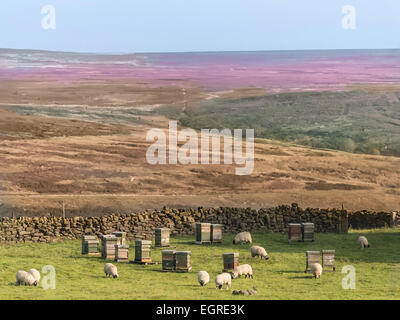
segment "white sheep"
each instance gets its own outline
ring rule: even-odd
[[[370,245],[366,237],[365,236],[361,236],[358,238],[358,242],[361,248],[362,249],[366,247],[368,247],[369,249]]]
[[[318,263],[313,263],[311,266],[311,271],[313,275],[316,279],[320,278],[321,275],[323,270],[321,265]]]
[[[234,268],[234,270],[231,274],[233,279],[239,278],[243,275],[246,277],[244,278],[250,277],[248,278],[253,278],[253,272],[252,267],[248,264],[244,264]]]
[[[117,267],[111,263],[106,263],[104,267],[104,271],[107,277],[112,276],[114,278],[118,278],[118,274]]]
[[[252,243],[252,238],[250,233],[248,232],[241,232],[236,235],[233,241],[233,244],[242,243]]]
[[[257,246],[252,246],[251,249],[250,248],[252,258],[256,257],[265,258],[263,259],[267,260],[269,259],[268,255],[266,251],[263,247]]]
[[[199,272],[198,273],[198,281],[201,286],[204,286],[209,282],[210,278],[209,274],[205,271],[201,271]]]
[[[17,286],[22,284],[32,286],[32,285],[37,286],[38,283],[32,275],[32,274],[29,273],[24,271],[18,271],[16,275],[16,284]]]
[[[28,273],[30,273],[37,282],[38,283],[39,283],[41,275],[40,277],[40,275],[39,271],[33,268],[28,271]]]
[[[215,279],[216,289],[222,289],[222,287],[225,283],[226,285],[228,290],[230,288],[231,284],[231,274],[227,273],[223,273],[218,275],[217,275]]]

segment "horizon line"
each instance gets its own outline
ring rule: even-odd
[[[400,46],[399,48],[345,48],[323,49],[279,49],[265,50],[261,49],[257,50],[223,50],[219,51],[215,50],[195,51],[165,51],[131,52],[101,52],[79,51],[59,50],[61,51],[54,50],[40,49],[18,48],[6,48],[0,47],[0,50],[28,51],[46,52],[53,53],[85,54],[100,55],[122,55],[145,54],[177,54],[200,53],[232,53],[255,52],[282,52],[305,51],[353,51],[394,50],[400,50]]]

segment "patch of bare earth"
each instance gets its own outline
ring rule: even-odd
[[[149,165],[146,160],[146,151],[151,143],[146,141],[146,134],[153,126],[166,128],[167,120],[157,115],[147,115],[145,123],[135,124],[101,123],[74,119],[37,116],[22,116],[0,107],[0,211],[0,215],[21,214],[25,215],[42,214],[60,215],[63,201],[68,214],[95,215],[113,212],[128,212],[165,207],[213,207],[220,206],[259,207],[272,206],[296,202],[303,207],[339,207],[343,205],[348,209],[397,210],[400,206],[400,158],[364,155],[324,150],[318,150],[256,138],[254,172],[247,176],[235,176],[235,165]],[[47,93],[39,83],[26,87],[14,84],[16,92],[0,89],[0,103],[30,103],[39,101],[44,103],[97,104],[133,105],[166,103],[179,101],[181,92],[177,88],[136,90],[126,86],[100,86],[95,90],[88,85],[73,95],[76,84]],[[199,97],[196,90],[192,91],[194,101]],[[92,100],[103,91],[101,100]],[[224,93],[227,97],[233,93]],[[259,94],[253,89],[252,94]]]

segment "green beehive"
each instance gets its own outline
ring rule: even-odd
[[[150,263],[152,262],[151,255],[151,247],[152,241],[148,240],[135,240],[135,262],[142,263]]]
[[[155,247],[169,247],[170,245],[170,229],[168,228],[156,228],[155,231]]]
[[[293,241],[302,241],[302,228],[300,223],[289,223],[288,226],[289,230],[288,235],[289,233],[289,243]]]
[[[309,272],[311,269],[311,265],[315,263],[320,263],[320,251],[306,251],[306,268],[305,272]]]
[[[162,253],[162,269],[165,270],[175,270],[176,262],[176,251],[174,250],[163,250]]]
[[[228,272],[234,270],[234,268],[238,266],[239,264],[239,253],[226,253],[222,254],[223,259],[223,263],[224,267],[223,272]]]
[[[211,224],[211,242],[214,243],[221,243],[222,241],[222,233],[223,225],[221,224]]]
[[[126,232],[115,231],[117,232],[113,232],[112,234],[117,237],[119,244],[124,245],[126,244]]]
[[[113,235],[103,235],[102,238],[102,257],[105,259],[114,260],[115,258],[115,244],[118,244],[118,238]]]
[[[115,247],[115,259],[113,259],[117,262],[129,262],[129,245],[116,244]]]
[[[322,250],[322,263],[323,271],[327,271],[327,269],[332,269],[330,270],[335,271],[335,250]]]
[[[211,243],[211,224],[209,223],[196,223],[196,244]]]
[[[191,271],[192,267],[191,266],[191,252],[189,251],[176,251],[175,254],[175,270],[179,271],[183,271],[187,272]]]
[[[302,228],[302,237],[303,241],[314,241],[314,223],[303,223],[301,224]]]

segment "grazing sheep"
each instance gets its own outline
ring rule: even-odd
[[[257,246],[252,246],[251,249],[250,248],[252,258],[256,257],[265,258],[263,259],[267,260],[269,259],[268,255],[266,251],[263,247]]]
[[[39,283],[41,275],[40,277],[40,275],[39,271],[33,268],[28,271],[28,273],[30,273],[37,282],[38,283]]]
[[[368,247],[369,249],[370,245],[366,237],[365,236],[361,236],[358,238],[358,242],[361,248],[362,249],[366,247]]]
[[[234,290],[232,293],[232,294],[237,295],[256,295],[257,293],[257,289],[256,287],[252,287],[254,288],[250,290]]]
[[[205,271],[202,271],[198,272],[198,281],[202,287],[203,286],[204,286],[209,282],[210,278],[209,274]]]
[[[112,276],[114,278],[118,278],[118,274],[117,267],[111,263],[106,263],[104,267],[104,271],[107,277]]]
[[[233,244],[244,243],[248,243],[252,244],[252,238],[250,233],[248,232],[241,232],[236,235],[233,241]]]
[[[230,288],[231,284],[231,274],[227,273],[223,273],[218,275],[217,275],[215,279],[216,289],[220,289],[220,291],[225,283],[226,285],[228,290]]]
[[[244,278],[250,277],[248,278],[253,278],[253,272],[252,268],[249,264],[246,264],[242,265],[235,267],[233,272],[231,274],[233,279],[239,278],[243,275],[246,277]]]
[[[311,266],[311,271],[313,275],[316,279],[320,278],[321,275],[323,270],[321,265],[318,263],[313,263]]]
[[[17,286],[22,284],[32,286],[32,285],[37,286],[38,283],[32,275],[32,274],[29,273],[24,271],[18,271],[16,275],[16,284]]]

